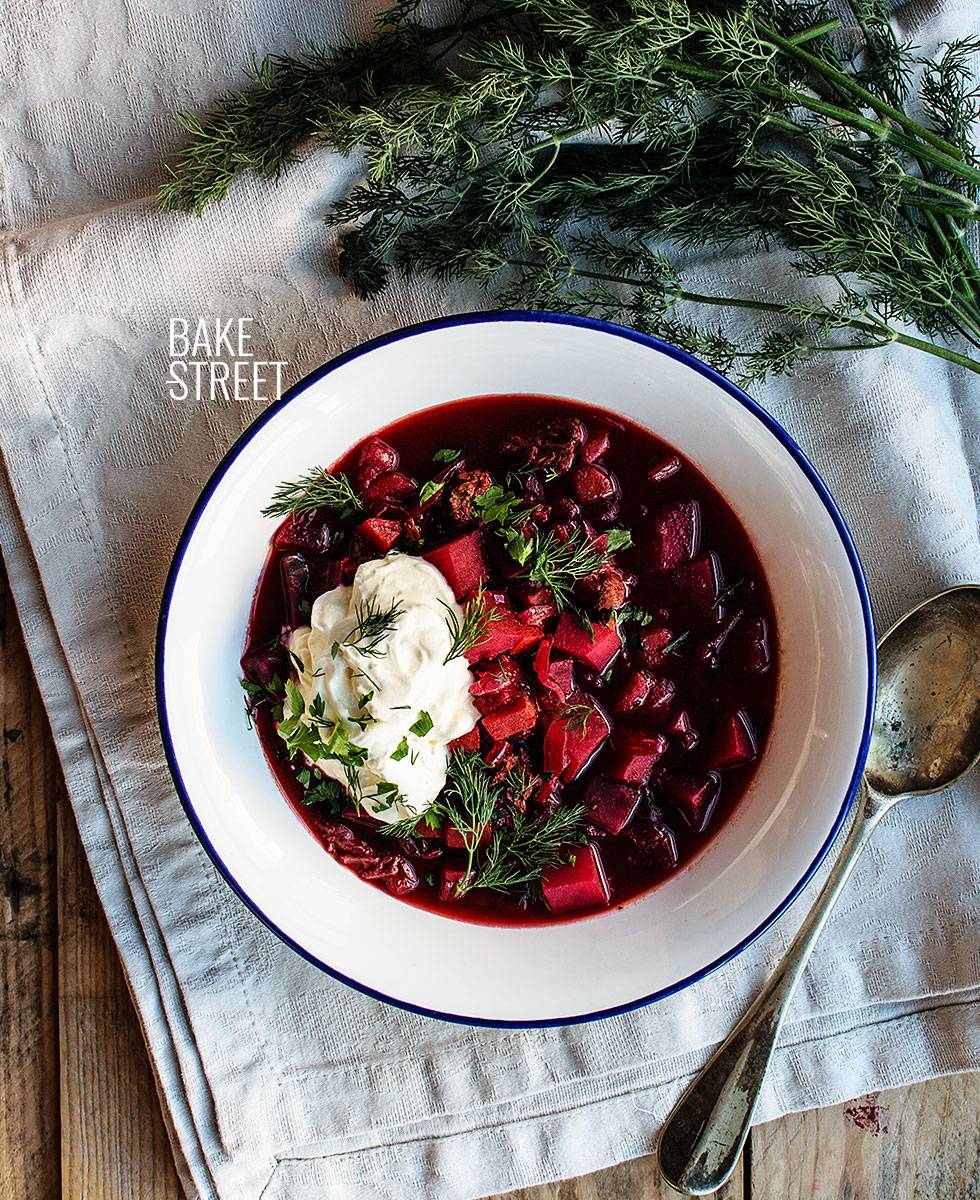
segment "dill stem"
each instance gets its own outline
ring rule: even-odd
[[[852,110],[786,87],[777,87],[765,84],[755,84],[755,89],[759,94],[797,105],[865,133],[868,137],[897,145],[914,155],[924,157],[934,165],[962,177],[975,186],[980,186],[980,170],[963,162],[961,156],[955,157],[933,145],[925,145],[917,136],[900,133],[891,125],[864,116]],[[662,65],[678,74],[703,81],[722,82],[725,74],[719,70],[702,67],[666,56]],[[929,133],[914,122],[908,122],[916,129]],[[944,145],[942,139],[934,139]]]
[[[874,111],[903,128],[915,139],[924,141],[947,157],[962,163],[963,155],[961,150],[908,116],[898,108],[885,101],[825,60],[811,53],[773,29],[760,23],[757,27],[763,38],[835,84],[839,89],[848,92]],[[980,180],[980,172],[976,172],[977,180]]]
[[[828,344],[809,348],[815,351],[837,351],[862,348],[880,348],[889,343],[894,342],[935,355],[980,374],[980,361],[943,346],[901,332],[883,321],[864,321],[854,318],[843,321],[841,325],[878,338],[874,343],[835,347]],[[674,300],[723,307],[744,309],[781,315],[792,314],[792,306],[742,297],[704,294],[680,289],[674,293]],[[574,268],[574,274],[581,277],[643,289],[651,288],[650,282],[633,277]],[[529,261],[511,259],[509,265],[532,268],[538,265]]]

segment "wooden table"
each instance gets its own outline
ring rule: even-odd
[[[24,648],[13,604],[0,573],[0,905],[2,1004],[0,1028],[0,1200],[177,1200],[181,1196],[145,1050],[109,933],[87,868],[44,713]],[[976,1200],[980,1195],[980,1073],[891,1091],[836,1107],[782,1119],[756,1128],[735,1180],[720,1194],[723,1200]],[[659,1200],[676,1195],[659,1181],[653,1159],[647,1158],[574,1180],[513,1193],[507,1200]]]

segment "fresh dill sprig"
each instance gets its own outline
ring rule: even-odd
[[[331,648],[331,657],[336,658],[342,647],[355,648],[360,655],[373,658],[381,656],[383,643],[396,626],[398,619],[405,612],[400,600],[383,609],[376,599],[371,598],[364,602],[360,602],[355,605],[355,626],[342,641],[335,641]]]
[[[311,141],[364,158],[366,175],[331,211],[329,221],[341,228],[339,268],[360,295],[373,296],[388,285],[392,272],[477,281],[506,306],[552,307],[614,319],[664,337],[746,381],[786,372],[817,355],[902,345],[980,373],[980,274],[971,227],[980,219],[979,96],[971,61],[980,45],[973,37],[956,42],[929,59],[896,37],[884,0],[848,0],[855,20],[845,22],[830,1],[725,0],[603,6],[587,0],[480,0],[446,25],[428,28],[406,0],[398,0],[381,18],[377,31],[353,45],[270,58],[257,67],[248,86],[219,99],[208,116],[183,118],[186,140],[158,197],[162,207],[195,211],[224,196],[238,172],[276,178]],[[785,247],[797,278],[780,291],[704,291],[685,273],[691,252],[736,243]]]
[[[587,728],[589,719],[595,711],[594,705],[583,703],[568,703],[558,712],[558,718],[569,732],[580,736],[584,734]]]
[[[490,605],[482,585],[464,606],[462,620],[451,606],[441,601],[446,610],[446,622],[450,636],[450,647],[443,661],[446,665],[455,658],[465,656],[468,652],[477,648],[486,641],[490,625],[501,616],[496,607]]]
[[[421,813],[413,813],[395,822],[388,822],[381,825],[377,831],[383,836],[395,838],[414,837],[418,832],[419,826],[423,824],[434,830],[439,828],[441,820],[438,804],[434,804]]]
[[[322,468],[315,468],[297,480],[280,483],[269,504],[262,511],[263,516],[279,518],[314,510],[322,507],[338,510],[338,515],[347,516],[358,510],[362,503],[344,473],[333,474]]]
[[[542,816],[514,811],[512,828],[502,828],[495,832],[483,861],[469,887],[497,891],[505,891],[540,880],[543,871],[562,862],[567,847],[584,844],[585,836],[582,827],[585,815],[584,805],[570,805],[547,810]]]
[[[484,833],[502,798],[503,790],[499,784],[492,783],[489,772],[479,753],[457,752],[450,757],[447,784],[438,803],[440,812],[461,834],[467,856],[467,865],[457,893],[460,897],[472,886],[477,850]]]
[[[560,608],[570,603],[572,590],[577,581],[595,573],[607,560],[607,553],[595,543],[584,529],[576,527],[560,538],[554,530],[545,533],[535,528],[530,540],[529,553],[524,560],[526,577],[551,591]]]

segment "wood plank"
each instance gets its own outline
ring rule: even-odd
[[[63,1195],[67,1200],[175,1200],[182,1196],[145,1047],[114,946],[86,862],[70,807],[66,803],[58,809],[59,938],[58,957],[61,1064],[61,1147]]]
[[[753,1130],[751,1200],[838,1200],[847,1196],[859,1200],[976,1200],[980,1195],[980,1073],[970,1073],[873,1094],[834,1107],[788,1116]]]
[[[58,1039],[55,966],[55,795],[62,778],[21,636],[15,611],[0,567],[0,1081],[0,1196],[25,1200],[51,1200],[60,1194],[59,1162]]]
[[[655,1157],[651,1155],[588,1175],[565,1181],[516,1191],[491,1200],[678,1200],[678,1193],[669,1187],[660,1176]],[[743,1162],[730,1182],[715,1194],[716,1200],[742,1200],[747,1194],[743,1187]]]

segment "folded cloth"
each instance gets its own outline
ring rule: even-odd
[[[341,17],[285,0],[233,22],[219,5],[129,5],[123,21],[109,0],[80,8],[58,0],[43,8],[13,0],[4,24],[17,74],[1,127],[6,223],[0,329],[0,535],[5,563],[66,774],[80,832],[139,1013],[188,1194],[211,1198],[459,1200],[584,1172],[649,1151],[667,1108],[758,987],[798,924],[812,890],[757,945],[699,985],[635,1014],[589,1025],[540,1031],[470,1029],[406,1014],[341,986],[294,955],[245,910],[217,875],[186,821],[167,776],[154,713],[152,662],[156,612],[169,559],[184,520],[211,468],[262,404],[224,396],[171,398],[167,388],[169,318],[250,316],[255,357],[286,361],[286,383],[370,335],[474,301],[433,288],[401,288],[371,306],[354,301],[330,273],[320,211],[349,181],[353,167],[323,152],[296,166],[278,186],[242,180],[226,204],[199,220],[156,214],[148,198],[170,106],[202,103],[229,80],[249,52],[332,35]],[[980,814],[975,781],[892,814],[863,859],[806,974],[762,1096],[759,1120],[881,1088],[980,1066],[976,943]],[[760,390],[760,398],[803,444],[839,499],[865,560],[880,628],[930,592],[980,575],[972,470],[977,469],[976,378],[900,350],[840,357]],[[703,262],[703,282],[736,286],[749,275],[759,294],[782,264],[757,258]],[[929,42],[967,29],[971,3],[949,3],[929,11]]]

